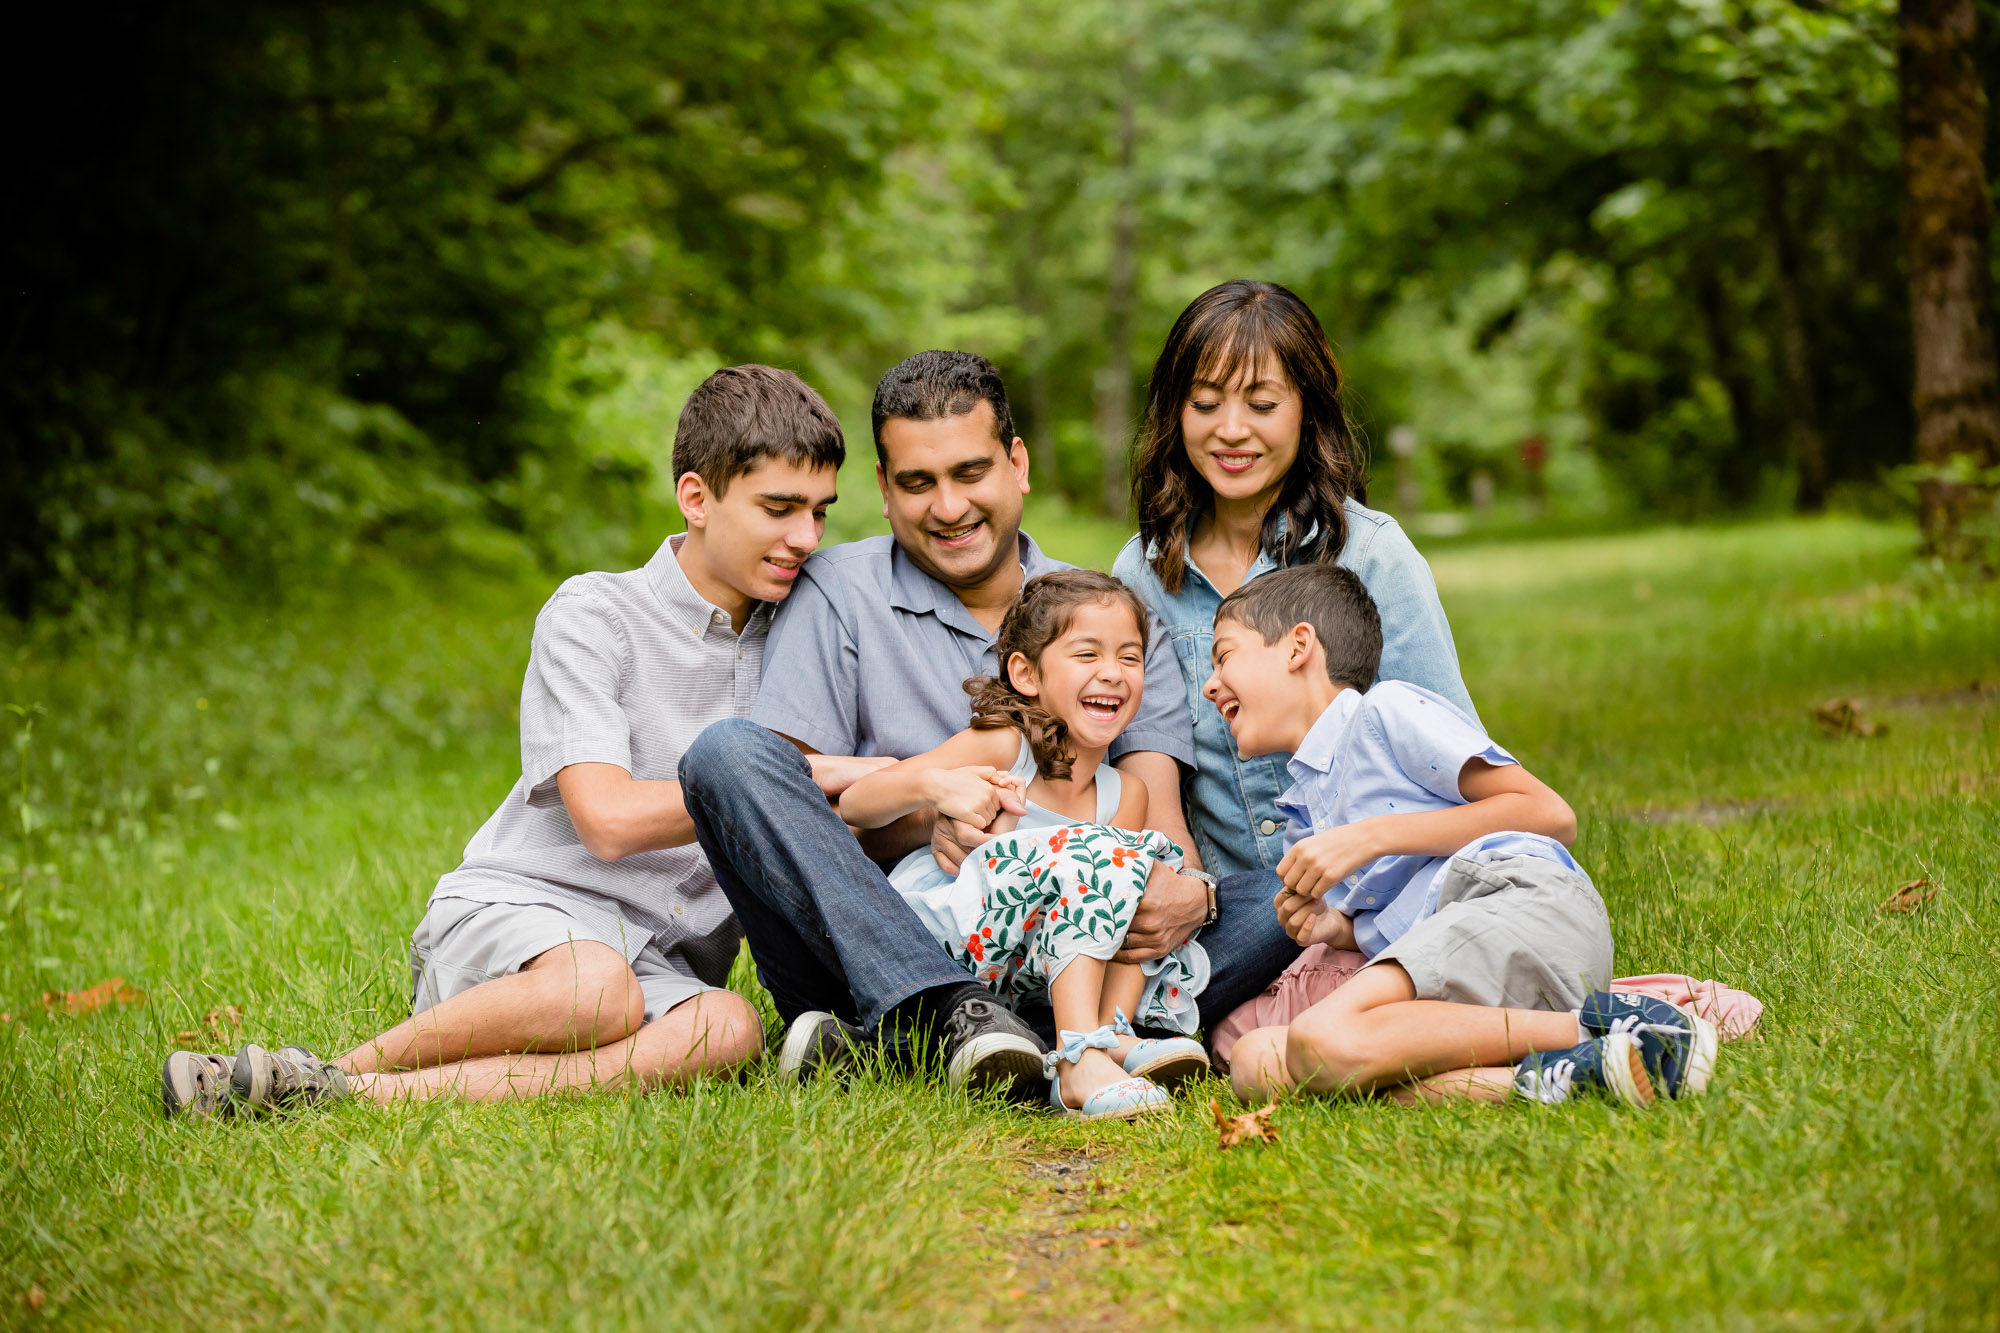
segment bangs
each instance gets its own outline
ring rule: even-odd
[[[1220,311],[1206,327],[1192,330],[1191,344],[1201,351],[1190,373],[1187,387],[1190,391],[1198,383],[1226,389],[1240,374],[1255,374],[1266,361],[1274,363],[1296,384],[1298,377],[1283,354],[1281,331],[1276,313],[1262,300]]]

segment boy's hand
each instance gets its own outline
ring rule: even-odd
[[[1372,819],[1364,819],[1306,837],[1287,851],[1275,870],[1287,891],[1300,898],[1317,900],[1358,870],[1382,856],[1374,835],[1375,826]]]

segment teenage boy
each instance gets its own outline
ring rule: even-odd
[[[774,626],[765,682],[749,719],[721,724],[699,740],[681,769],[696,830],[745,929],[759,973],[788,1026],[779,1069],[795,1077],[847,1060],[863,1032],[934,1030],[953,1085],[1010,1084],[1020,1096],[1040,1095],[1043,1039],[955,965],[869,858],[891,859],[928,841],[950,869],[986,834],[925,810],[860,846],[813,789],[802,753],[906,757],[927,751],[966,726],[971,706],[961,682],[996,670],[992,635],[1026,579],[1066,565],[1045,555],[1020,527],[1030,467],[996,368],[970,352],[930,351],[909,358],[882,376],[872,408],[878,482],[892,534],[830,548],[814,556]],[[1217,1016],[1265,986],[1298,951],[1269,918],[1267,887],[1217,897],[1212,881],[1176,874],[1149,892],[1131,937],[1155,958],[1205,922]],[[1114,765],[1149,789],[1149,824],[1191,848],[1180,804],[1180,766],[1193,764],[1192,731],[1183,684],[1165,637],[1156,634],[1148,654],[1142,711],[1112,751]]]
[[[785,370],[751,364],[717,371],[690,396],[679,418],[671,457],[687,533],[668,539],[641,570],[580,575],[565,582],[538,615],[521,700],[522,777],[470,843],[461,866],[441,878],[412,937],[412,1017],[329,1063],[302,1047],[245,1046],[235,1057],[176,1051],[163,1067],[163,1098],[169,1116],[359,1099],[382,1103],[449,1095],[484,1101],[587,1087],[652,1086],[734,1068],[759,1054],[762,1025],[748,1002],[723,987],[742,936],[694,835],[676,772],[683,753],[710,723],[747,712],[757,694],[770,618],[819,542],[845,448],[839,423],[817,394]],[[820,790],[837,792],[853,777],[853,763],[819,765]]]
[[[1357,975],[1284,1028],[1259,1028],[1239,1038],[1230,1061],[1239,1096],[1263,1098],[1287,1089],[1356,1095],[1388,1090],[1407,1100],[1453,1096],[1501,1099],[1513,1091],[1551,1102],[1589,1086],[1636,1105],[1701,1091],[1714,1064],[1714,1026],[1662,1000],[1609,993],[1613,944],[1603,900],[1568,851],[1576,823],[1567,803],[1492,741],[1465,712],[1432,691],[1397,680],[1374,683],[1383,641],[1377,609],[1356,575],[1329,564],[1267,574],[1225,599],[1217,610],[1207,697],[1221,711],[1243,756],[1290,751],[1293,786],[1279,801],[1288,821],[1276,915],[1297,943],[1360,951],[1371,960]]]

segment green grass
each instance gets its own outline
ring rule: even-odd
[[[2000,679],[2000,591],[1933,583],[1913,569],[1903,528],[1833,520],[1448,549],[1434,561],[1471,687],[1493,734],[1569,796],[1583,820],[1579,852],[1609,901],[1622,971],[1685,970],[1746,985],[1770,1004],[1761,1038],[1728,1046],[1710,1096],[1640,1116],[1607,1108],[1283,1106],[1277,1143],[1217,1152],[1203,1089],[1156,1125],[1082,1128],[954,1098],[930,1082],[787,1091],[765,1077],[646,1097],[334,1113],[261,1124],[163,1124],[156,1103],[159,1059],[211,1007],[243,1005],[250,1035],[342,1047],[397,1017],[408,995],[404,943],[430,885],[513,778],[512,701],[540,588],[358,586],[272,620],[244,612],[126,642],[15,640],[0,663],[5,698],[47,706],[20,758],[35,830],[15,839],[0,972],[0,1082],[0,1324],[129,1327],[399,1326],[784,1328],[970,1325],[1152,1327],[1994,1327],[2000,1323],[2000,943],[2000,693],[1967,687]],[[35,997],[116,974],[151,993],[146,1004],[80,1018],[43,1018]],[[1033,527],[1052,551],[1102,565],[1119,543],[1106,525],[1038,509]],[[1822,737],[1807,710],[1833,696],[1856,697],[1887,732],[1867,740]],[[1895,885],[1926,874],[1939,896],[1913,918],[1874,910]]]

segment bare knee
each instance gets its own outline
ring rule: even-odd
[[[1252,1030],[1238,1038],[1231,1052],[1230,1075],[1232,1088],[1240,1100],[1254,1101],[1272,1098],[1292,1084],[1286,1062],[1287,1029],[1280,1027],[1266,1027]]]
[[[619,951],[593,940],[561,945],[534,958],[522,970],[540,979],[551,1018],[556,1018],[562,1031],[580,1046],[598,1046],[622,1039],[637,1031],[645,1020],[645,998],[634,972]]]
[[[683,1002],[644,1027],[638,1035],[634,1066],[645,1087],[684,1082],[702,1075],[727,1073],[756,1059],[763,1050],[762,1017],[744,998],[728,990],[710,990]]]
[[[1378,1053],[1366,1033],[1358,1015],[1343,1013],[1309,1013],[1294,1021],[1287,1031],[1283,1054],[1289,1076],[1298,1084],[1319,1092],[1368,1091],[1378,1073]]]

